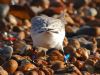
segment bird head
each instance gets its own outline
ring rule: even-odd
[[[65,26],[64,28],[64,25],[60,19],[57,19],[43,15],[41,16],[37,16],[32,18],[31,23],[32,23],[32,27],[31,30],[33,30],[33,31],[38,33],[47,32],[59,33],[59,31],[64,30]]]

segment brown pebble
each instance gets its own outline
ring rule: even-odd
[[[68,40],[67,37],[65,37],[63,43],[63,44],[65,48],[68,44]]]
[[[22,40],[25,39],[25,33],[23,31],[18,34],[18,39]]]
[[[18,64],[17,61],[16,61],[12,59],[10,60],[3,65],[3,67],[9,74],[13,74],[17,69],[18,68]]]
[[[35,63],[37,63],[38,65],[42,65],[40,64],[47,66],[48,64],[48,62],[42,59],[37,59],[33,61],[35,61]]]
[[[87,59],[85,62],[85,64],[88,64],[94,66],[96,62],[96,60],[91,59]]]
[[[54,70],[50,68],[48,68],[48,69],[51,74],[52,75],[54,75]]]
[[[86,71],[81,72],[84,74],[82,75],[90,75],[92,74]]]
[[[7,71],[3,69],[4,68],[0,66],[0,75],[8,75],[8,72]]]
[[[76,56],[80,58],[82,59],[80,60],[85,60],[89,58],[89,55],[86,48],[82,48],[82,47],[76,50]]]
[[[13,74],[16,75],[23,75],[25,74],[21,71],[17,71]]]
[[[20,66],[19,70],[23,71],[21,72],[26,72],[36,68],[37,67],[33,64],[31,63],[27,63],[25,64],[21,66]]]
[[[82,69],[84,66],[84,62],[82,61],[77,60],[74,64],[78,69]]]
[[[45,71],[40,70],[40,74],[43,75],[47,75],[43,72]]]
[[[52,75],[50,71],[49,72],[48,68],[43,68],[41,69],[45,74],[46,75]]]
[[[94,33],[95,36],[100,36],[100,27],[94,27],[95,31],[95,35]]]
[[[62,61],[55,61],[51,62],[51,63],[53,71],[54,70],[64,69],[66,66],[64,62]]]
[[[0,3],[6,4],[10,4],[12,2],[9,0],[5,0],[7,1],[3,0],[0,0]]]
[[[33,70],[31,71],[26,75],[38,75],[38,71],[37,70]]]
[[[78,74],[76,75],[82,75],[81,71],[76,67],[77,66],[71,65],[74,66],[74,72]]]
[[[19,55],[13,55],[12,58],[17,61],[23,60],[23,57]]]
[[[59,50],[55,50],[51,52],[50,51],[49,56],[50,60],[53,61],[59,60],[60,61],[64,61],[64,57],[62,53],[61,54]]]
[[[80,42],[76,39],[72,39],[69,43],[69,44],[78,49],[78,48],[82,47],[80,45]]]

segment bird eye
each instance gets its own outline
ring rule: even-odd
[[[45,31],[38,31],[38,33],[43,33]]]
[[[57,31],[53,31],[53,33],[60,33]]]

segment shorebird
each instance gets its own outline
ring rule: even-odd
[[[37,16],[32,18],[31,21],[32,26],[31,27],[30,34],[31,32],[31,37],[33,41],[33,47],[40,47],[50,49],[51,48],[55,48],[59,50],[62,50],[63,52],[63,42],[65,35],[65,25],[62,21],[62,20],[51,17],[49,17],[45,15],[40,15],[42,16]]]

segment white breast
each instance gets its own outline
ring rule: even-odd
[[[58,34],[50,32],[44,32],[40,34],[36,34],[32,33],[31,34],[33,42],[33,46],[39,47],[52,48],[62,49],[63,45],[64,35],[65,37],[65,32],[63,31],[59,33]]]

